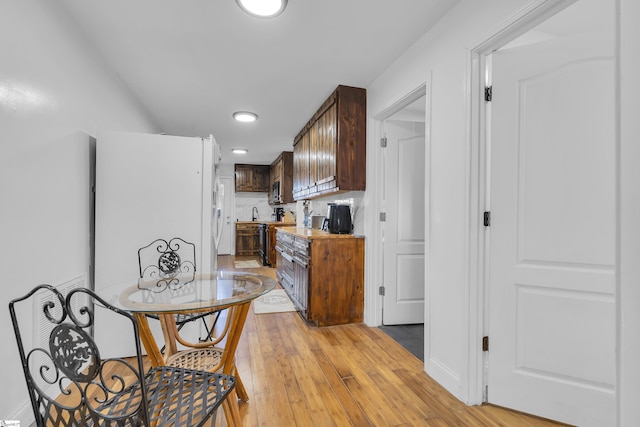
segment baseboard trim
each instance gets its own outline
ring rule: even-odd
[[[35,419],[30,401],[27,399],[9,419],[12,420],[20,420],[20,427],[28,427],[35,426]]]
[[[462,402],[467,403],[461,393],[461,385],[460,376],[436,359],[431,358],[426,359],[425,368],[426,373],[441,385],[449,392]]]

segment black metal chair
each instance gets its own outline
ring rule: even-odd
[[[113,307],[86,288],[74,289],[65,297],[55,288],[49,285],[39,285],[26,295],[10,302],[9,307],[29,395],[37,426],[103,426],[107,427],[162,426],[201,426],[215,416],[217,408],[235,387],[236,381],[234,377],[217,373],[163,366],[145,370],[141,349],[137,319],[129,313]],[[136,357],[101,359],[98,347],[90,335],[96,319],[106,319],[103,311],[121,316],[131,328],[121,332],[131,333],[136,345]],[[48,345],[41,349],[38,345],[26,346],[19,325],[19,319],[34,319],[33,308],[38,301],[36,309],[45,320],[41,329],[48,330]]]
[[[140,283],[151,284],[161,290],[168,287],[177,292],[188,292],[190,283],[194,280],[196,272],[196,266],[195,245],[180,238],[175,237],[168,241],[164,239],[157,239],[138,250],[138,255],[140,279]],[[204,337],[199,337],[199,341],[203,342],[211,340],[216,323],[220,315],[219,311],[194,314],[179,314],[174,317],[179,332],[189,322],[202,320],[206,333]],[[157,315],[147,315],[151,318],[158,319]],[[208,324],[206,320],[211,316]]]

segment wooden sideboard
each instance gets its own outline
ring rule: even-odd
[[[364,309],[364,238],[351,235],[332,234],[319,230],[288,227],[283,227],[276,230],[276,274],[280,283],[292,300],[302,317],[310,323],[319,326],[326,326],[362,322]]]

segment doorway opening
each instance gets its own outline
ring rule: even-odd
[[[382,213],[379,223],[382,285],[380,289],[381,303],[381,329],[420,359],[424,361],[425,269],[426,209],[425,192],[425,146],[427,98],[425,84],[378,116],[381,127],[380,169],[382,173],[380,208]]]

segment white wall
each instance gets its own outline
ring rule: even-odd
[[[532,2],[524,0],[491,0],[487,1],[461,0],[448,15],[418,41],[368,87],[368,113],[372,124],[369,128],[367,204],[375,204],[377,151],[376,127],[374,117],[425,82],[431,97],[425,165],[427,169],[427,226],[430,234],[426,281],[428,304],[426,325],[428,341],[426,345],[425,361],[426,371],[464,402],[471,401],[469,386],[475,379],[469,378],[468,323],[469,307],[468,223],[475,219],[468,218],[469,207],[466,198],[469,192],[470,181],[468,135],[470,50],[482,42],[523,6]],[[618,381],[619,426],[640,425],[640,367],[640,288],[638,279],[640,275],[640,174],[640,145],[637,140],[640,133],[640,51],[637,47],[640,31],[636,21],[640,13],[640,4],[635,0],[615,0],[620,9],[620,78],[619,82],[620,100],[619,206],[618,345],[619,350]],[[369,218],[367,223],[368,290],[376,287],[376,270],[371,264],[376,254],[375,221]],[[374,296],[368,295],[366,321],[370,324],[376,324],[376,301]]]
[[[527,2],[523,0],[493,0],[487,1],[461,0],[441,22],[419,40],[376,80],[368,88],[368,114],[374,117],[426,82],[431,114],[427,119],[427,146],[425,164],[427,175],[427,225],[429,244],[426,255],[427,314],[425,324],[428,339],[425,355],[426,371],[461,400],[468,402],[468,361],[467,334],[469,265],[468,260],[468,210],[469,162],[467,126],[468,122],[467,111],[469,76],[468,52],[485,38],[490,30],[508,18]],[[375,170],[376,141],[370,141],[368,168]],[[366,252],[371,253],[376,249],[369,245]]]
[[[25,427],[32,417],[7,308],[9,300],[22,295],[39,283],[58,284],[88,272],[89,190],[89,136],[103,129],[155,132],[159,130],[129,92],[108,70],[53,2],[45,0],[34,0],[25,2],[0,2],[0,143],[0,235],[2,240],[0,254],[3,288],[0,298],[5,317],[0,324],[0,341],[7,346],[0,354],[3,383],[0,405],[0,419],[20,419]],[[25,331],[28,336],[32,329],[28,324]]]
[[[638,139],[640,132],[640,50],[638,46],[640,31],[637,20],[640,15],[640,3],[636,0],[620,0],[620,85],[620,166],[619,175],[620,183],[619,206],[620,210],[619,285],[618,307],[619,321],[619,332],[618,339],[620,368],[618,372],[619,410],[619,426],[640,426],[640,362],[640,301],[640,167],[640,146]]]

